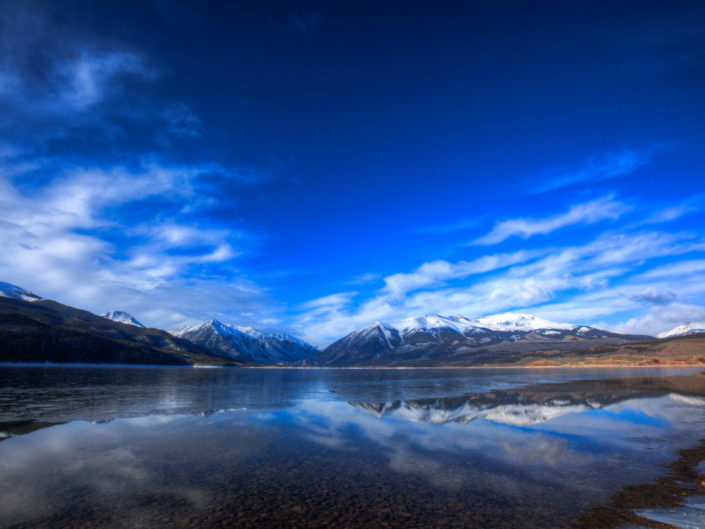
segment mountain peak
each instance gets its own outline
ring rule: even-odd
[[[184,338],[213,351],[237,360],[265,364],[277,364],[297,362],[308,358],[319,352],[315,347],[299,339],[289,335],[280,333],[267,333],[249,326],[236,326],[213,319],[181,327],[170,331],[173,335]]]
[[[524,331],[544,329],[553,329],[572,330],[578,326],[568,323],[560,323],[547,320],[528,314],[513,312],[506,312],[498,314],[482,317],[474,321],[479,325],[494,331]]]
[[[221,328],[226,328],[230,326],[221,322],[218,320],[213,319],[187,324],[167,331],[174,336],[181,336],[186,333],[200,331],[208,328],[212,328],[217,331]]]
[[[42,301],[43,298],[29,291],[18,286],[3,282],[0,282],[0,297],[6,297],[14,299],[18,299],[31,302]]]
[[[129,313],[121,311],[110,311],[106,313],[100,314],[101,317],[117,322],[135,326],[137,327],[144,328],[145,326],[131,315]]]
[[[363,328],[360,332],[362,331],[373,330],[377,328],[386,329],[391,329],[394,327],[388,323],[380,321],[377,321]]]
[[[408,318],[397,323],[395,327],[405,334],[420,331],[437,331],[441,329],[449,329],[461,334],[480,331],[481,327],[476,321],[471,320],[459,315],[449,316],[444,316],[437,314],[428,314],[424,316]]]
[[[682,324],[668,331],[663,332],[658,334],[656,338],[665,338],[688,335],[692,334],[705,333],[705,322],[698,322],[694,323],[688,323]]]
[[[408,318],[389,325],[377,322],[360,330],[352,332],[328,346],[313,360],[320,365],[351,366],[378,365],[441,365],[445,362],[455,365],[464,365],[488,363],[507,354],[522,354],[558,348],[576,350],[602,344],[616,344],[650,338],[645,336],[621,335],[591,327],[550,321],[528,314],[513,312],[507,312],[474,319],[470,319],[458,314],[450,316],[434,314]]]

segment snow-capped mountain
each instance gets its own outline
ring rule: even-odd
[[[114,321],[139,327],[144,328],[144,325],[128,313],[121,311],[112,311],[99,315],[102,317]]]
[[[48,363],[125,364],[152,365],[239,365],[239,363],[217,356],[187,340],[172,336],[165,331],[120,323],[87,311],[42,298],[16,286],[3,283],[0,298],[0,362]]]
[[[615,344],[651,337],[622,335],[586,326],[548,321],[531,315],[516,313],[505,313],[474,319],[469,319],[459,315],[452,316],[430,315],[406,319],[392,324],[378,322],[348,335],[327,347],[314,361],[322,365],[370,365],[418,363],[430,365],[452,361],[462,362],[463,358],[478,358],[483,355],[495,357],[499,354],[527,352],[559,347],[563,349],[576,349],[605,344]]]
[[[471,320],[459,315],[451,316],[428,315],[420,317],[414,317],[405,319],[394,324],[394,326],[404,334],[408,334],[420,331],[429,332],[437,332],[442,329],[450,330],[462,334],[477,332],[485,332],[486,330],[483,326],[479,325],[477,321]]]
[[[658,334],[657,337],[661,339],[665,338],[689,335],[701,333],[705,333],[705,322],[701,322],[699,323],[688,323],[680,325],[668,331],[663,332]]]
[[[552,329],[561,330],[573,330],[579,326],[567,323],[558,323],[536,317],[532,315],[518,313],[509,312],[483,317],[475,320],[476,324],[494,331],[532,331]]]
[[[217,320],[210,320],[194,325],[187,326],[169,331],[173,335],[187,339],[213,352],[239,361],[273,365],[295,363],[309,358],[319,353],[318,349],[300,339],[281,333],[266,333],[250,327],[235,326],[223,323]]]
[[[29,291],[17,286],[4,282],[0,282],[0,297],[5,297],[27,301],[33,302],[37,301],[41,301],[44,299],[39,296]]]

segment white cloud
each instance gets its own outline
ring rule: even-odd
[[[617,332],[654,335],[671,329],[681,324],[696,321],[705,321],[705,307],[697,305],[684,304],[680,303],[671,303],[671,304],[652,307],[645,315],[632,318],[623,323],[618,324],[611,327]]]
[[[656,267],[639,275],[643,279],[672,279],[684,276],[691,276],[694,274],[705,272],[705,260],[701,259],[696,260],[690,260],[673,263]]]
[[[631,208],[622,202],[614,200],[612,196],[607,196],[589,202],[572,206],[567,212],[542,219],[523,218],[506,220],[498,223],[490,233],[473,241],[474,245],[490,245],[500,243],[511,237],[516,236],[526,239],[539,234],[547,234],[568,226],[583,224],[592,224],[604,220],[615,220]]]
[[[347,293],[329,296],[301,309],[305,310],[297,319],[297,329],[315,344],[324,345],[352,331],[378,320],[394,321],[406,317],[431,313],[458,314],[473,317],[510,310],[527,310],[539,316],[558,321],[589,324],[625,312],[640,310],[657,303],[666,304],[674,300],[698,300],[705,292],[705,275],[692,274],[694,267],[700,267],[700,261],[688,261],[665,266],[667,270],[690,275],[683,276],[674,284],[671,277],[664,283],[636,273],[651,259],[675,257],[705,251],[705,241],[692,233],[640,232],[633,234],[605,233],[584,245],[484,256],[472,261],[433,261],[420,266],[411,273],[390,275],[384,278],[385,285],[365,300],[360,294],[355,298]]]
[[[662,209],[646,219],[643,223],[646,224],[652,224],[663,223],[673,221],[692,213],[702,210],[705,199],[705,194],[702,193],[682,203]]]
[[[229,309],[237,310],[228,319],[238,319],[239,312],[252,314],[248,323],[255,323],[270,302],[269,297],[261,288],[237,273],[231,262],[241,251],[232,241],[248,239],[248,234],[232,237],[232,230],[202,227],[193,221],[187,223],[177,215],[163,222],[158,209],[147,214],[138,223],[128,216],[107,213],[117,207],[137,207],[150,197],[166,201],[178,212],[185,204],[199,204],[192,183],[200,174],[199,167],[169,167],[151,164],[135,172],[119,167],[108,169],[73,169],[31,193],[22,192],[7,178],[0,178],[0,277],[49,298],[98,312],[114,309],[128,310],[149,325],[172,326],[177,318],[197,319],[227,315]],[[211,275],[211,265],[228,264],[231,271],[227,280]]]
[[[335,310],[347,304],[358,292],[343,292],[339,293],[333,294],[311,300],[303,304],[301,308],[317,310]]]
[[[451,263],[441,260],[425,263],[411,273],[400,273],[391,275],[384,278],[385,286],[384,290],[394,297],[400,297],[411,291],[417,290],[421,288],[440,284],[444,281],[467,277],[471,275],[484,273],[507,267],[518,263],[525,262],[539,255],[542,252],[530,251],[520,251],[518,252],[483,256],[472,261],[460,261],[456,263]]]
[[[84,52],[76,59],[60,65],[60,78],[65,79],[65,83],[60,87],[59,99],[74,108],[86,108],[102,101],[106,94],[116,89],[115,80],[120,77],[129,74],[150,79],[156,77],[156,73],[145,65],[144,60],[141,56],[135,53],[124,51],[112,51],[99,50],[90,52]]]

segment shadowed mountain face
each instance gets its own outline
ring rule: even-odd
[[[592,381],[588,380],[553,384],[542,384],[511,390],[498,390],[481,393],[470,393],[462,397],[452,397],[433,399],[418,399],[383,402],[350,402],[352,406],[365,410],[380,418],[387,416],[401,418],[417,422],[426,422],[441,424],[452,422],[467,423],[481,418],[495,422],[520,426],[543,422],[561,415],[597,409],[631,399],[655,397],[671,394],[674,399],[694,399],[705,406],[705,372],[695,375],[681,376],[616,379]]]
[[[589,327],[546,321],[528,315],[508,313],[475,320],[471,320],[458,316],[447,317],[434,315],[406,320],[396,325],[377,323],[348,335],[330,345],[319,355],[311,360],[317,364],[328,366],[401,366],[468,365],[501,364],[515,362],[520,355],[545,350],[578,351],[601,345],[617,345],[632,341],[653,339],[647,336],[624,335]]]
[[[173,335],[187,339],[198,345],[211,351],[215,354],[243,362],[249,362],[267,365],[280,365],[295,364],[318,354],[319,350],[307,343],[290,335],[281,333],[266,333],[250,327],[244,327],[229,325],[216,320],[212,320],[193,326],[170,331]]]
[[[67,363],[184,365],[203,364],[213,365],[234,364],[229,360],[218,356],[186,340],[175,337],[164,331],[153,329],[146,329],[113,321],[87,312],[52,301],[39,299],[31,301],[0,296],[0,362],[40,362]]]

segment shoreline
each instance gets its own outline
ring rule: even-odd
[[[592,369],[637,368],[676,368],[680,367],[691,368],[705,367],[705,363],[680,363],[676,362],[652,364],[643,363],[635,364],[579,364],[557,365],[499,365],[459,366],[455,365],[447,366],[302,366],[280,365],[251,365],[247,366],[227,365],[175,365],[153,364],[110,364],[88,363],[10,362],[0,362],[0,367],[58,367],[101,368],[172,368],[195,369],[283,369],[306,370],[436,370],[440,369],[445,370],[456,369],[460,370],[481,369],[491,370],[508,369],[548,370],[555,369]]]
[[[664,509],[675,511],[676,517],[684,515],[689,509],[688,502],[695,498],[705,498],[705,439],[701,439],[694,447],[679,450],[677,459],[670,462],[661,477],[649,482],[625,486],[614,494],[604,503],[595,507],[589,512],[576,519],[572,529],[590,529],[597,527],[608,529],[617,529],[628,526],[639,527],[654,527],[654,523],[663,523],[659,518],[659,511]]]

